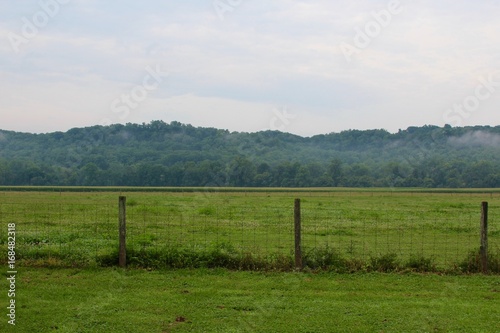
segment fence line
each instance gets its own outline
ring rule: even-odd
[[[223,245],[225,250],[260,255],[281,254],[295,259],[295,267],[300,268],[308,265],[308,258],[317,250],[331,250],[345,258],[366,261],[383,255],[394,254],[403,260],[414,258],[433,258],[439,268],[446,268],[462,260],[472,251],[481,250],[481,269],[486,273],[488,260],[485,256],[490,252],[499,253],[499,227],[491,223],[488,231],[487,211],[482,203],[483,214],[478,208],[465,214],[461,203],[442,208],[431,208],[415,203],[415,207],[402,207],[389,200],[376,201],[377,207],[358,205],[352,210],[348,204],[338,208],[335,196],[308,195],[302,201],[294,200],[280,194],[280,200],[266,200],[266,196],[247,206],[223,195],[219,203],[202,195],[188,203],[164,201],[154,202],[155,197],[141,202],[131,194],[128,201],[121,197],[117,208],[115,194],[107,195],[104,200],[83,200],[81,195],[61,195],[58,197],[31,196],[16,195],[9,201],[2,197],[0,203],[0,224],[16,223],[20,260],[61,260],[78,266],[102,262],[103,257],[124,267],[126,259],[139,260],[138,253],[151,250],[161,252],[167,248],[204,250]],[[6,246],[6,226],[0,230],[0,243]],[[371,197],[367,195],[354,198],[364,200]],[[125,249],[131,251],[130,257],[125,257]],[[117,225],[128,228],[119,232]],[[184,195],[191,199],[193,193]]]

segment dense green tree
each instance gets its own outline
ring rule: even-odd
[[[342,180],[344,176],[343,165],[342,161],[338,158],[334,158],[330,163],[328,167],[328,174],[331,180],[331,186],[335,186],[333,187],[339,186],[342,184]]]
[[[90,162],[80,169],[80,181],[81,185],[86,186],[90,186],[103,185],[100,181],[100,171],[98,167],[94,163]]]
[[[229,164],[228,169],[228,176],[229,186],[235,186],[239,187],[248,186],[252,186],[254,185],[253,181],[256,173],[255,168],[251,161],[243,157],[238,156]]]
[[[484,187],[500,187],[500,127],[480,126],[469,127],[433,126],[411,127],[393,134],[383,130],[352,130],[304,138],[293,134],[270,131],[254,133],[241,133],[211,128],[198,128],[176,122],[154,121],[150,123],[75,128],[68,131],[43,134],[31,134],[0,130],[0,185],[76,185],[169,186],[280,186],[284,187],[333,186]]]

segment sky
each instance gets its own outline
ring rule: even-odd
[[[431,0],[361,0],[357,1],[337,0],[200,0],[166,1],[30,0],[14,1],[0,0],[0,129],[36,133],[65,131],[71,128],[119,123],[148,123],[153,120],[171,121],[243,132],[274,130],[309,136],[353,129],[385,129],[393,133],[411,126],[435,125],[439,126],[500,125],[500,19],[500,1]]]

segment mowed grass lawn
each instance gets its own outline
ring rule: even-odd
[[[17,314],[15,328],[7,324],[6,292],[2,292],[1,307],[4,313],[0,332],[500,332],[500,280],[498,276],[462,275],[360,273],[356,274],[259,272],[231,271],[223,269],[163,270],[148,271],[136,269],[122,270],[117,268],[77,269],[20,267],[17,277],[16,294]],[[3,291],[8,289],[4,278]]]

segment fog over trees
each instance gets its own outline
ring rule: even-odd
[[[296,135],[274,131],[265,131],[254,133],[242,133],[212,128],[198,128],[177,122],[152,121],[151,123],[102,126],[72,129],[66,132],[32,134],[0,130],[0,185],[140,186],[247,186],[270,187],[393,187],[500,187],[500,126],[444,127],[431,126],[411,127],[393,134],[383,130],[350,130],[304,138]]]

